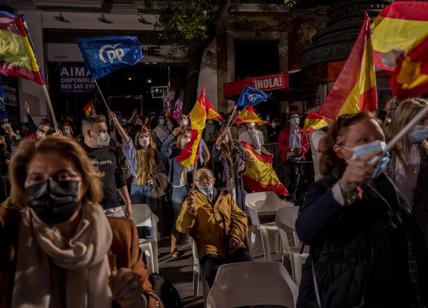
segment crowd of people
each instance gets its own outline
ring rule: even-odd
[[[282,167],[277,171],[291,195],[284,197],[295,202],[303,200],[295,229],[303,243],[310,246],[310,257],[304,265],[298,303],[298,307],[423,307],[428,304],[428,126],[428,117],[419,123],[388,153],[382,152],[383,142],[390,140],[428,103],[425,99],[414,98],[400,102],[390,101],[378,117],[368,112],[341,116],[322,129],[305,130],[301,127],[305,115],[289,114],[281,126],[279,119],[266,117],[265,125],[250,123],[229,130],[226,125],[228,118],[207,121],[195,166],[184,167],[177,158],[192,138],[191,123],[185,114],[178,120],[166,115],[148,117],[134,113],[128,120],[109,110],[108,116],[92,115],[87,117],[75,128],[72,122],[64,122],[60,132],[54,131],[49,120],[43,119],[35,126],[28,103],[26,109],[28,121],[16,130],[7,122],[2,124],[4,133],[0,140],[0,171],[8,174],[11,188],[8,206],[0,211],[0,307],[23,307],[29,304],[33,307],[106,307],[112,302],[123,307],[162,307],[162,299],[153,290],[138,242],[138,237],[152,237],[152,231],[148,227],[141,235],[130,219],[133,207],[146,203],[160,219],[159,230],[162,236],[171,238],[170,258],[177,258],[184,252],[179,250],[189,234],[195,242],[208,285],[212,285],[220,264],[253,260],[246,242],[249,225],[245,204],[246,191],[242,175],[247,162],[240,142],[250,144],[260,154],[277,155]],[[279,153],[272,153],[264,146],[269,143],[277,143]],[[309,183],[298,196],[301,175]]]

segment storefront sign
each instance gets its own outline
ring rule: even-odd
[[[287,72],[283,72],[281,73],[275,74],[257,77],[253,77],[224,84],[224,97],[234,97],[239,96],[244,86],[247,85],[263,91],[271,91],[285,89],[289,88],[289,81]]]
[[[95,91],[95,85],[90,76],[90,72],[83,63],[81,64],[61,64],[59,68],[60,87],[59,88],[61,93],[90,93]]]
[[[3,93],[4,105],[17,107],[17,91],[15,87],[13,87],[4,84],[3,87]]]
[[[286,78],[286,74],[275,74],[277,75],[263,76],[265,77],[252,78],[252,81],[254,85],[254,88],[265,91],[269,91],[281,89],[284,89],[288,87],[288,79]]]

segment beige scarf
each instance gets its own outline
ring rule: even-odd
[[[112,242],[112,233],[107,219],[102,209],[99,205],[90,204],[82,207],[82,218],[73,237],[67,241],[57,228],[46,225],[28,208],[24,210],[19,232],[18,254],[12,303],[12,307],[27,308],[42,308],[57,307],[60,299],[55,291],[56,285],[51,280],[52,274],[50,270],[53,264],[65,271],[65,279],[64,283],[66,294],[62,294],[67,308],[74,308],[111,307],[112,297],[109,282],[110,269],[107,254]]]

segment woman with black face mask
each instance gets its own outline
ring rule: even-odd
[[[70,138],[50,136],[42,140],[26,140],[21,143],[11,161],[9,172],[11,183],[11,208],[0,208],[0,283],[2,287],[0,299],[0,307],[116,307],[158,307],[160,301],[153,292],[148,277],[148,273],[139,251],[137,231],[134,224],[130,220],[123,218],[107,218],[99,204],[102,198],[100,175],[93,166],[82,148]]]

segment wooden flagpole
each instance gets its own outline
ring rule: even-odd
[[[105,98],[97,82],[97,80],[94,80],[94,82],[98,90],[105,105],[107,109],[107,111],[111,111]]]
[[[44,93],[47,100],[47,103],[49,111],[51,115],[55,130],[58,134],[59,130],[59,129],[55,114],[54,113],[54,112],[51,100],[45,83],[44,85],[43,83],[42,88]]]

